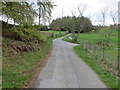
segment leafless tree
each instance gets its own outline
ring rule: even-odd
[[[72,39],[75,41],[77,41],[79,35],[82,30],[81,29],[79,30],[75,30],[76,24],[74,19],[72,22],[72,30],[71,28],[72,35]],[[84,12],[85,8],[83,9],[80,8],[80,5],[78,8],[80,9],[78,10],[80,14],[79,17],[83,17],[83,12],[84,14],[83,10]],[[75,7],[72,11],[71,9],[71,13],[73,18],[76,18],[76,10]],[[76,35],[75,32],[78,32]],[[79,25],[80,27],[82,26],[80,25]],[[81,11],[82,9],[83,11]]]
[[[120,0],[118,3],[118,27],[120,30]]]
[[[76,16],[76,9],[74,7],[71,11],[71,13],[72,17]]]
[[[100,14],[101,12],[101,16],[102,16],[100,21],[102,25],[100,26],[105,26],[106,24],[106,20],[108,8],[106,7],[105,7],[101,10]]]
[[[71,30],[72,36],[73,41],[75,38],[75,29],[74,31],[75,27],[75,21],[74,20],[71,22],[72,24]],[[71,10],[72,17],[75,17],[76,16],[76,12],[75,8]]]
[[[63,19],[65,12],[64,11],[64,7],[63,7],[60,13],[58,13],[61,19],[62,17]]]
[[[64,13],[64,9],[63,7],[61,16],[63,19]]]
[[[78,4],[77,8],[79,13],[79,17],[82,17],[84,14],[87,8],[87,5],[85,4],[79,3],[81,4]]]
[[[61,13],[59,14],[61,19],[62,18],[64,17],[64,8],[63,6]],[[64,28],[64,26],[65,22],[63,21],[62,20],[61,27]],[[61,37],[61,28],[59,28],[59,34]]]
[[[81,20],[81,24],[78,26],[80,26],[80,30],[78,30],[78,33],[77,38],[79,36],[80,32],[81,32],[84,25],[82,23],[85,21],[83,19],[85,18],[83,17],[85,12],[87,8],[87,5],[82,3],[80,3],[79,5],[78,3],[77,9],[79,13],[79,17],[83,20]]]
[[[118,13],[116,9],[115,8],[110,11],[110,15],[113,21],[114,26],[117,22],[117,19]]]

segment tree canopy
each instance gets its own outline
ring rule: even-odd
[[[51,16],[52,10],[55,5],[53,5],[53,3],[49,0],[38,0],[37,4],[39,8],[39,26],[41,24],[40,21],[42,17],[43,21],[47,20],[45,19],[49,20]]]
[[[88,19],[90,18],[84,17],[74,17],[76,16],[70,17],[69,16],[67,17],[59,18],[55,20],[52,21],[50,25],[51,26],[53,30],[58,30],[62,28],[65,30],[70,30],[72,32],[87,32],[92,30],[92,24],[90,20]]]
[[[29,24],[27,25],[35,23],[34,22],[34,15],[38,15],[37,14],[31,6],[31,5],[26,2],[2,2],[2,7],[3,5],[2,12],[2,13],[4,16],[5,14],[8,19],[13,19],[14,23],[16,23],[22,25]]]
[[[1,5],[2,11],[2,15],[5,15],[7,18],[7,22],[10,18],[11,19],[15,22],[13,23],[16,23],[20,25],[26,25],[26,24],[30,25],[34,23],[34,18],[38,16],[39,16],[39,19],[43,18],[42,19],[48,18],[47,19],[51,17],[52,10],[55,5],[53,5],[53,3],[49,0],[44,0],[46,1],[42,0],[38,0],[37,3],[37,11],[31,6],[33,5],[29,3],[31,2],[8,2],[3,0],[2,3],[2,7]],[[37,12],[39,9],[39,13]],[[39,22],[40,24],[40,21]]]
[[[41,16],[41,18],[50,18],[53,6],[54,6],[50,0],[49,1],[48,3],[48,0],[43,1],[41,0],[42,1],[37,1],[36,7],[37,5],[37,9],[36,11],[34,7],[33,6],[33,1],[32,3],[30,2],[8,2],[4,0],[0,3],[2,3],[2,7],[1,6],[0,9],[2,8],[2,13],[3,17],[7,18],[7,25],[6,23],[7,30],[2,31],[6,33],[7,32],[12,33],[11,35],[7,35],[5,36],[9,36],[13,37],[18,40],[27,41],[29,42],[34,41],[43,42],[45,41],[41,34],[39,34],[38,28],[35,27],[34,23],[35,17]],[[13,27],[11,29],[8,24],[9,24],[9,19],[11,19],[15,22],[14,23]],[[42,10],[41,13],[37,14],[39,13],[37,12],[39,9]],[[17,27],[15,24],[18,24]],[[42,25],[38,26],[41,27],[41,26]]]

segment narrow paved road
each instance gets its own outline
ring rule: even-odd
[[[53,51],[51,57],[49,59],[47,64],[40,73],[38,78],[37,79],[36,83],[34,83],[33,87],[36,88],[106,88],[106,87],[102,81],[99,78],[93,70],[90,70],[92,69],[76,55],[72,49],[72,47],[77,45],[78,44],[69,43],[62,40],[60,39],[62,38],[58,38],[53,41]]]

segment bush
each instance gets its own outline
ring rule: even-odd
[[[39,30],[44,31],[48,31],[48,27],[46,26],[41,26],[41,29]]]
[[[18,27],[14,27],[11,29],[10,30],[15,33],[15,38],[22,41],[30,41],[31,43],[31,41],[36,43],[36,42],[40,43],[41,42],[46,42],[46,37],[41,34],[40,33],[37,29],[33,27],[31,28]]]
[[[111,34],[112,33],[110,27],[106,27],[108,26],[104,27],[99,30],[100,38],[98,41],[98,44],[103,46],[106,45],[104,46],[109,46],[109,45]]]

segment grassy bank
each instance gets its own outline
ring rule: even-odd
[[[39,50],[27,52],[18,53],[15,51],[9,48],[10,47],[6,48],[7,47],[3,46],[3,71],[2,76],[3,74],[3,79],[2,84],[3,82],[3,88],[21,88],[32,76],[34,69],[39,66],[39,62],[44,59],[47,54],[48,54],[52,47],[52,39],[48,39],[46,42],[39,46]],[[6,40],[9,41],[11,40]]]
[[[72,35],[68,36],[67,37],[62,39],[62,40],[73,43],[80,44],[80,42],[72,40],[73,39],[69,39],[69,37],[73,37],[71,36]]]

